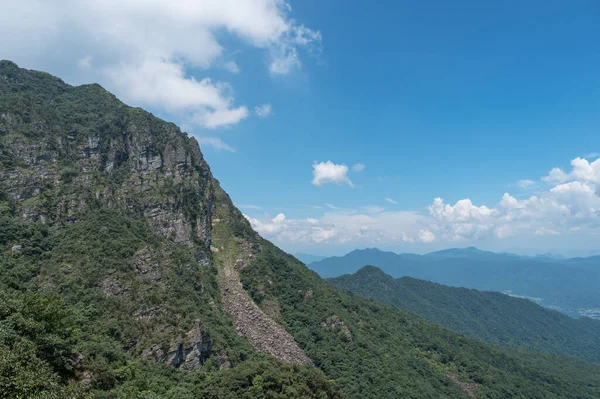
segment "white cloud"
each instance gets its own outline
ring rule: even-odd
[[[230,146],[222,141],[220,138],[212,137],[198,137],[197,141],[200,145],[201,146],[205,145],[209,145],[219,150],[223,150],[231,152],[235,152],[235,149]]]
[[[526,180],[526,179],[524,180],[520,180],[517,182],[517,186],[522,189],[525,189],[531,186],[535,185],[535,182],[531,180]]]
[[[586,159],[577,157],[571,161],[572,170],[568,174],[559,168],[553,168],[548,175],[542,178],[543,181],[554,183],[562,183],[568,181],[574,181],[574,180],[586,183],[596,184],[600,184],[600,159],[590,162]]]
[[[419,231],[418,236],[421,241],[426,243],[433,242],[435,239],[435,234],[432,232],[431,231],[422,229],[422,230]]]
[[[349,185],[351,187],[355,187],[347,175],[348,171],[348,167],[343,164],[335,164],[328,160],[327,162],[313,163],[313,177],[312,184],[316,186],[321,186],[328,183],[332,183],[340,185],[345,184]]]
[[[506,192],[496,207],[476,206],[468,199],[459,200],[455,205],[446,204],[438,197],[428,209],[433,221],[434,231],[439,231],[447,240],[458,240],[462,239],[475,240],[492,236],[504,238],[519,234],[533,234],[542,236],[567,234],[584,228],[595,229],[600,227],[600,198],[599,194],[600,180],[600,161],[590,162],[580,157],[571,161],[572,170],[567,172],[557,168],[552,169],[547,176],[541,178],[546,182],[555,184],[549,190],[540,192],[526,199],[519,200]]]
[[[385,202],[386,201],[392,204],[397,204],[397,201],[396,201],[391,198],[385,198]]]
[[[583,238],[593,243],[600,234],[600,183],[597,172],[600,162],[589,162],[584,159],[576,159],[571,162],[571,170],[554,169],[549,174],[548,182],[555,182],[544,190],[539,190],[527,198],[518,198],[508,193],[504,194],[494,206],[475,204],[468,197],[452,203],[447,203],[441,198],[436,198],[424,213],[409,211],[388,211],[376,205],[353,209],[327,204],[321,216],[307,219],[280,218],[253,220],[253,226],[267,238],[285,246],[302,246],[320,245],[353,247],[370,245],[392,247],[409,244],[462,245],[466,242],[476,244],[481,241],[494,242],[530,243],[534,240],[579,240]],[[329,173],[322,176],[334,176],[319,182],[323,184],[332,180],[344,183],[347,167],[335,174]]]
[[[3,57],[11,59],[26,67],[45,70],[79,82],[98,81],[126,101],[139,106],[148,106],[169,113],[181,122],[200,127],[214,128],[238,123],[249,115],[247,107],[236,103],[231,87],[225,83],[212,81],[207,76],[211,67],[223,68],[238,74],[241,69],[230,57],[231,52],[223,46],[228,35],[249,47],[267,52],[268,64],[267,70],[277,73],[286,73],[300,66],[300,49],[320,48],[321,35],[291,19],[291,9],[284,0],[181,0],[177,1],[157,0],[65,0],[50,2],[35,0],[3,3],[3,11],[0,15],[0,45]]]
[[[258,106],[254,108],[255,113],[258,117],[265,118],[271,114],[272,110],[271,104],[263,104],[265,105]]]
[[[359,172],[364,170],[366,167],[367,166],[361,163],[357,163],[352,166],[352,170],[355,172]]]
[[[272,240],[279,244],[339,244],[358,245],[371,244],[375,245],[382,242],[421,242],[428,243],[435,239],[434,233],[423,228],[424,217],[413,212],[388,212],[378,209],[371,209],[375,212],[368,212],[352,210],[334,210],[326,212],[319,218],[289,219],[283,215],[272,218],[262,219],[247,217],[254,229],[264,237]]]

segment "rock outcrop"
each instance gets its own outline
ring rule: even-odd
[[[243,288],[240,282],[237,268],[231,264],[226,264],[219,268],[219,286],[221,293],[224,310],[232,316],[237,333],[243,336],[259,351],[266,353],[286,362],[310,365],[312,361],[298,345],[287,331],[258,307]],[[241,264],[242,260],[238,258],[237,266]]]

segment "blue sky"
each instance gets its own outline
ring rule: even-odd
[[[600,24],[600,7],[596,1],[509,1],[499,2],[463,1],[381,1],[374,4],[355,1],[181,0],[176,7],[154,0],[139,9],[136,1],[81,1],[77,7],[64,0],[65,13],[48,10],[32,11],[28,0],[12,9],[16,22],[0,20],[0,55],[29,68],[49,70],[72,83],[99,82],[130,104],[142,106],[178,124],[197,137],[216,177],[262,235],[288,250],[334,255],[358,247],[378,247],[399,251],[423,252],[448,247],[474,245],[491,250],[578,251],[598,248],[600,162],[594,163],[600,148]],[[86,27],[113,21],[118,7],[122,31]],[[352,170],[360,162],[365,170]],[[563,173],[549,173],[558,166]]]

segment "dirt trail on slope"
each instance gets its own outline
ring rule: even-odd
[[[233,265],[228,264],[219,268],[218,275],[220,289],[224,308],[233,318],[235,327],[238,334],[244,336],[254,348],[261,352],[266,353],[286,362],[313,365],[312,361],[297,344],[292,336],[280,325],[273,320],[258,307],[241,285],[238,272]]]

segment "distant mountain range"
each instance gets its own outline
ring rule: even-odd
[[[559,259],[543,256],[529,257],[506,253],[495,253],[471,247],[462,249],[449,249],[430,253],[425,255],[409,254],[399,254],[374,249],[355,250],[341,257],[330,257],[307,265],[325,278],[329,278],[354,273],[366,265],[374,265],[393,277],[407,276],[453,286],[492,291],[506,292],[516,296],[536,298],[541,305],[557,309],[572,316],[600,316],[600,289],[600,256],[585,258]]]
[[[407,277],[395,279],[374,266],[365,266],[352,275],[345,275],[327,280],[335,286],[369,298],[382,301],[419,315],[427,320],[482,340],[496,344],[572,356],[590,362],[600,363],[600,321],[587,318],[574,319],[556,311],[544,308],[530,301],[494,292],[479,291],[471,289],[453,287]]]
[[[312,263],[315,262],[322,260],[326,258],[325,256],[321,256],[303,253],[295,253],[292,255],[302,262],[306,264]]]

